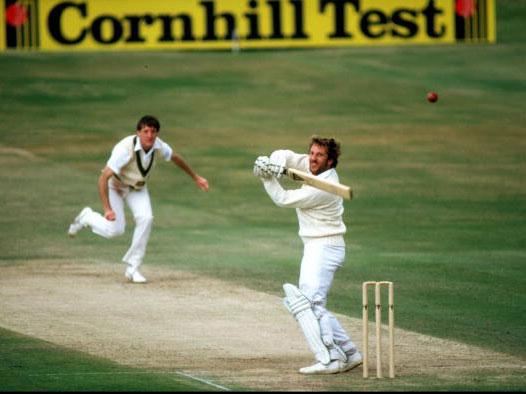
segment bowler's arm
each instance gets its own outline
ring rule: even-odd
[[[103,170],[99,178],[98,183],[98,189],[104,212],[104,216],[107,220],[114,221],[116,217],[115,213],[112,209],[109,199],[108,183],[110,178],[114,175],[113,170],[107,166]]]
[[[182,156],[175,152],[173,152],[171,157],[171,161],[179,167],[189,175],[195,182],[200,189],[206,192],[209,190],[209,185],[207,180],[196,173],[184,159]]]

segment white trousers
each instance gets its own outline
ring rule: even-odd
[[[337,319],[331,312],[326,309],[327,297],[333,281],[336,270],[342,266],[345,258],[345,246],[337,246],[324,243],[323,239],[309,241],[304,243],[304,251],[301,266],[299,282],[300,291],[311,301],[314,313],[319,320],[322,337],[331,340],[341,348],[345,352],[349,354],[354,352],[356,347]],[[336,358],[337,353],[330,355]]]
[[[132,212],[135,223],[132,242],[130,247],[124,256],[122,260],[136,270],[142,264],[150,234],[153,221],[153,217],[149,193],[146,185],[140,190],[136,190],[126,187],[119,187],[109,181],[109,200],[112,208],[117,218],[113,221],[106,220],[103,215],[93,211],[85,217],[86,225],[90,226],[93,232],[105,238],[109,239],[124,234],[126,222],[125,218],[124,203],[125,201]]]

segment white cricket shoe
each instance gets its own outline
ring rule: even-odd
[[[362,355],[357,351],[349,357],[346,362],[339,360],[332,360],[327,366],[321,363],[317,363],[311,366],[302,368],[298,371],[302,374],[333,374],[348,371],[356,367],[362,363]]]
[[[313,365],[299,369],[299,373],[307,375],[318,374],[334,374],[340,372],[344,362],[337,360],[335,360],[326,365],[319,362]]]
[[[131,268],[127,268],[125,273],[125,277],[129,280],[134,283],[146,283],[147,281],[145,277],[136,269]]]
[[[76,234],[87,225],[84,221],[85,216],[89,213],[92,212],[92,209],[88,207],[85,207],[77,216],[69,227],[68,231],[68,235],[71,237],[75,237]]]
[[[341,367],[340,372],[343,372],[348,371],[362,364],[362,356],[360,352],[356,351],[356,352],[349,356],[347,362],[343,362]]]

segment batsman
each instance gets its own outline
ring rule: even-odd
[[[327,297],[332,284],[335,272],[342,266],[345,258],[345,246],[344,237],[346,227],[342,219],[344,210],[342,197],[305,184],[297,189],[284,189],[279,181],[288,168],[294,168],[314,175],[322,179],[339,183],[336,168],[340,154],[340,143],[332,138],[323,138],[312,136],[307,154],[299,154],[289,150],[276,150],[269,157],[261,156],[256,159],[253,171],[255,176],[260,178],[267,193],[277,206],[287,208],[295,208],[299,223],[299,233],[304,245],[299,278],[299,288],[291,284],[284,284],[283,288],[285,292],[284,305],[297,321],[316,360],[313,365],[299,369],[300,374],[331,374],[348,371],[362,363],[362,356],[335,316],[326,309]]]

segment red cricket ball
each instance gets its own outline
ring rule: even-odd
[[[433,103],[437,101],[438,99],[438,94],[435,92],[428,92],[426,97],[429,102]]]

